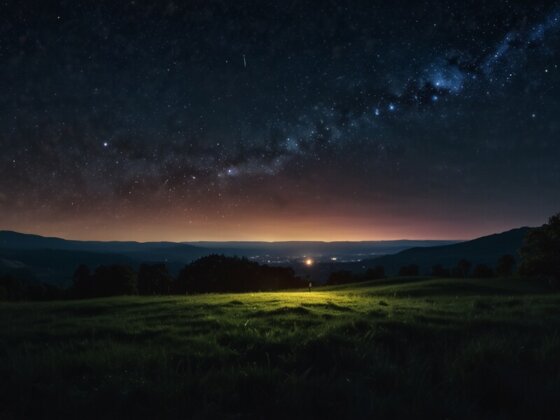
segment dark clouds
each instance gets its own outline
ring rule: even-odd
[[[3,151],[0,157],[0,212],[13,221],[16,214],[45,221],[90,213],[102,220],[112,219],[114,208],[125,208],[125,213],[152,214],[162,209],[180,209],[180,217],[232,218],[255,210],[255,221],[265,213],[298,211],[305,215],[328,212],[327,207],[342,203],[350,225],[355,216],[398,214],[410,220],[418,212],[447,218],[479,202],[474,218],[534,222],[560,204],[556,188],[560,186],[558,105],[560,12],[554,2],[396,2],[331,1],[311,2],[228,2],[224,1],[162,2],[56,2],[3,2],[0,29],[0,109],[0,132]]]

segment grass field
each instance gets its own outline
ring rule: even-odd
[[[143,298],[129,297],[67,302],[0,304],[0,418],[276,418],[289,417],[336,418],[483,418],[500,419],[523,418],[560,418],[560,295],[520,280],[399,279],[306,291]]]

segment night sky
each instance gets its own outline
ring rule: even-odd
[[[0,2],[0,228],[80,239],[189,240],[232,240],[449,238],[464,239],[526,225],[540,225],[560,207],[560,4],[540,1],[349,1],[345,0],[221,1],[19,1]]]

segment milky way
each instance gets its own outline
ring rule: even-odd
[[[399,2],[325,1],[316,2],[214,1],[173,2],[5,1],[0,6],[0,108],[0,227],[73,237],[153,239],[287,239],[291,238],[352,239],[410,237],[465,238],[522,224],[537,224],[560,207],[559,75],[560,10],[555,2],[504,1]]]

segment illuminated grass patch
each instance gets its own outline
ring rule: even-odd
[[[0,404],[0,417],[38,417],[47,411],[57,417],[70,417],[79,410],[83,417],[130,416],[166,418],[187,417],[262,417],[291,415],[357,418],[377,416],[455,418],[490,417],[554,417],[560,373],[559,344],[560,326],[559,295],[522,281],[504,280],[430,280],[418,281],[400,280],[291,292],[155,297],[129,297],[67,302],[0,304]]]

